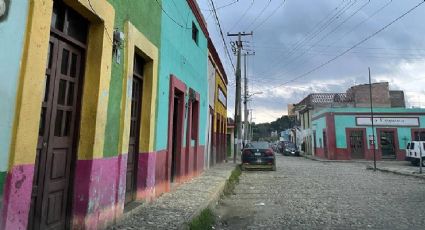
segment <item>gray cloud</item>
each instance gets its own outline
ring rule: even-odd
[[[303,78],[288,84],[289,87],[274,87],[303,74],[329,60],[381,28],[421,1],[415,0],[380,0],[372,0],[364,7],[348,20],[346,19],[369,0],[330,0],[322,1],[300,0],[287,0],[284,6],[277,11],[271,18],[255,31],[253,39],[246,38],[249,42],[245,47],[255,50],[256,55],[249,59],[249,74],[251,91],[267,91],[267,97],[263,94],[254,97],[251,104],[254,109],[274,111],[279,107],[283,113],[287,103],[296,103],[309,93],[314,92],[343,92],[354,83],[367,83],[367,68],[371,67],[375,81],[386,79],[391,83],[390,87],[405,90],[409,101],[418,101],[421,97],[425,104],[425,98],[421,85],[425,82],[425,78],[416,79],[416,84],[406,84],[422,73],[422,66],[425,60],[425,41],[424,37],[425,25],[425,4],[420,7],[349,53]],[[218,10],[224,32],[250,31],[247,27],[269,1],[255,0],[254,5],[234,31],[226,31],[235,23],[252,1],[248,0],[240,0],[237,4]],[[297,43],[317,28],[320,21],[348,5],[353,5],[332,22],[328,27],[298,49],[291,56],[291,51]],[[229,79],[234,82],[229,62],[226,59],[219,35],[216,29],[213,17],[208,17],[208,11],[204,11],[212,38],[228,70]],[[257,24],[265,19],[282,1],[278,0],[272,0],[269,7],[258,20]],[[233,84],[229,88],[229,115],[233,114],[234,95]],[[207,0],[197,0],[203,9],[208,9]],[[214,0],[215,5],[224,5],[232,0]],[[268,116],[260,121],[269,121],[274,120]],[[385,8],[371,17],[376,12],[385,5]],[[410,105],[422,105],[414,102]]]

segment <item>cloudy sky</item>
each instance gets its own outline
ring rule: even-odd
[[[351,85],[368,83],[368,67],[371,68],[373,82],[388,81],[391,89],[400,89],[405,91],[407,107],[425,107],[425,4],[417,5],[424,1],[418,0],[319,0],[213,0],[223,33],[254,32],[253,36],[244,37],[244,48],[251,52],[255,51],[255,56],[248,56],[249,93],[262,92],[251,97],[250,107],[253,111],[254,122],[269,122],[287,113],[287,103],[296,103],[309,94],[317,92],[345,92]],[[228,115],[233,117],[235,96],[235,79],[230,60],[226,56],[225,50],[212,9],[211,0],[197,0],[207,22],[210,34],[225,66],[229,78]],[[231,44],[236,38],[224,36],[234,65],[236,60],[231,49]]]

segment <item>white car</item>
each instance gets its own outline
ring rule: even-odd
[[[413,165],[419,165],[420,161],[420,156],[422,156],[422,166],[425,167],[425,141],[410,141],[412,142],[408,142],[406,149],[406,155],[405,159],[406,161],[410,161]]]

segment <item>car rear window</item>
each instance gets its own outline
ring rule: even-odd
[[[250,143],[249,147],[254,148],[261,149],[265,149],[269,148],[269,143],[267,142],[253,142],[251,143]]]

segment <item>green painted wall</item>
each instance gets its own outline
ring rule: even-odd
[[[207,118],[208,100],[207,57],[207,40],[203,33],[186,0],[163,1],[163,6],[164,10],[168,15],[163,14],[162,18],[161,35],[160,68],[159,72],[158,95],[158,103],[156,135],[156,150],[162,150],[167,148],[168,119],[169,91],[170,81],[170,74],[174,75],[180,80],[184,82],[188,88],[191,87],[200,94],[199,145],[205,145],[205,130]],[[199,31],[198,45],[192,38],[192,22],[194,22]],[[185,142],[185,138],[183,138],[183,146]],[[170,17],[176,21],[175,23]]]
[[[124,32],[124,28],[125,22],[129,21],[155,45],[160,49],[161,19],[162,11],[157,2],[153,0],[108,0],[113,6],[115,10],[115,23],[114,27]],[[122,92],[124,60],[123,58],[126,56],[125,50],[121,47],[121,62],[119,63],[112,59],[112,71],[110,85],[107,121],[105,136],[104,156],[114,156],[118,154],[118,147],[120,124],[120,119]],[[109,33],[112,34],[113,28],[109,28]],[[161,0],[157,1],[161,4]]]
[[[312,124],[313,130],[316,130],[316,147],[321,148],[323,148],[323,131],[326,127],[326,118],[324,117],[322,117],[314,121],[312,121]]]

